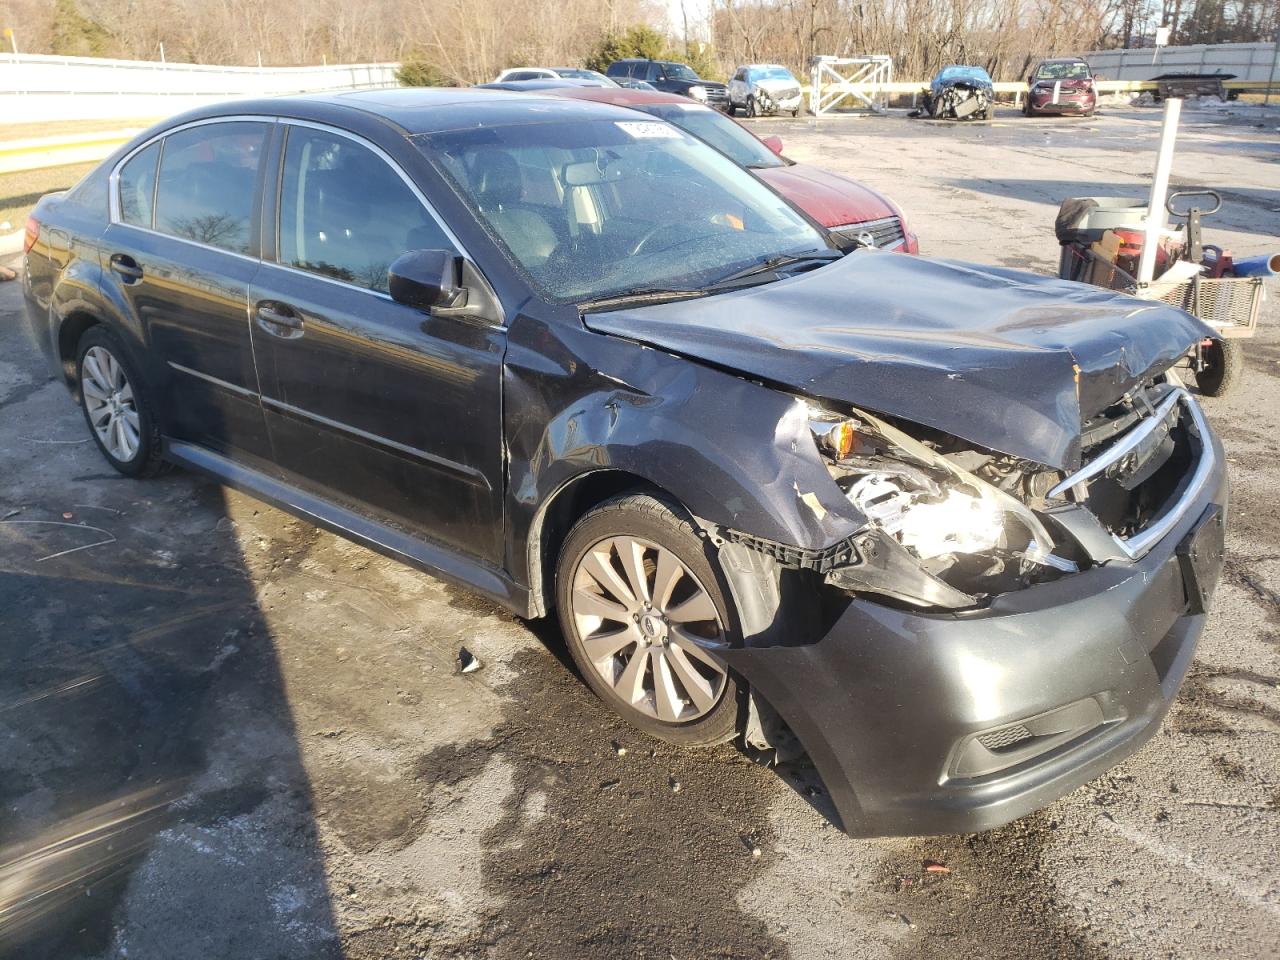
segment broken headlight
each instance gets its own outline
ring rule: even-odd
[[[987,597],[1074,569],[1076,564],[1053,554],[1054,542],[1044,525],[1026,504],[970,472],[939,451],[879,418],[858,411],[851,416],[809,405],[809,429],[833,479],[867,521],[867,533],[874,535],[870,557],[892,555],[900,572],[904,556],[912,559],[926,578],[903,590],[886,589],[884,571],[871,571],[867,563],[836,572],[831,579],[839,586],[893,595],[919,605],[961,606],[978,604]]]

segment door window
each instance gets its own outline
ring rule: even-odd
[[[279,220],[279,263],[386,293],[388,267],[401,254],[415,249],[454,249],[446,233],[396,171],[373,151],[346,137],[295,125],[289,129],[281,189]]]
[[[120,170],[119,179],[120,216],[123,223],[150,228],[153,224],[153,202],[158,158],[160,154],[160,145],[157,141],[133,156]]]
[[[195,126],[172,134],[164,140],[156,198],[155,227],[159,231],[211,246],[243,254],[251,253],[252,246],[252,214],[257,175],[267,132],[266,123],[233,121]]]

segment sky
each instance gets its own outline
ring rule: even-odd
[[[690,40],[707,39],[708,33],[707,28],[711,7],[711,0],[683,0],[684,10],[688,17]],[[673,32],[679,40],[683,24],[681,0],[666,0],[669,21]]]

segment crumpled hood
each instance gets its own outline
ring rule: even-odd
[[[1179,309],[1081,284],[1010,270],[860,249],[828,266],[782,281],[694,300],[585,315],[584,322],[592,330],[634,340],[753,376],[815,398],[841,402],[923,424],[989,448],[1068,471],[1080,467],[1080,426],[1144,378],[1169,366],[1200,339],[1214,335],[1210,328]]]
[[[808,164],[797,163],[788,166],[768,167],[752,171],[777,190],[795,202],[824,226],[833,227],[882,219],[899,215],[896,209],[886,197],[864,184]]]
[[[752,81],[753,85],[772,94],[776,94],[789,91],[794,91],[794,95],[798,95],[802,92],[798,80],[783,78],[767,78],[759,80]]]

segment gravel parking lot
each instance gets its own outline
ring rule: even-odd
[[[26,958],[323,957],[671,958],[1280,957],[1280,464],[1280,309],[1269,301],[1241,390],[1205,406],[1227,445],[1233,488],[1226,575],[1190,677],[1162,732],[1135,758],[1038,814],[991,834],[907,840],[851,840],[829,825],[823,791],[803,769],[763,769],[732,747],[684,754],[615,722],[576,679],[553,623],[522,623],[480,600],[185,472],[142,483],[115,476],[90,443],[79,412],[38,361],[21,322],[19,285],[0,283],[0,955]],[[1160,111],[1116,107],[1091,120],[1026,119],[1003,110],[992,123],[946,124],[892,117],[757,121],[756,132],[782,135],[789,156],[853,174],[890,193],[906,210],[926,254],[1055,272],[1054,213],[1065,196],[1146,193]],[[1206,232],[1241,256],[1280,248],[1280,114],[1187,109],[1174,183],[1219,187],[1227,201]],[[484,661],[481,671],[460,675],[453,660],[463,644]]]

